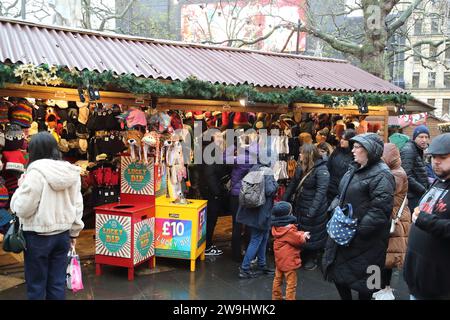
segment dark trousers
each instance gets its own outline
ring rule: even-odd
[[[341,300],[352,300],[352,295],[350,287],[348,286],[335,283],[335,285],[337,289],[340,296]],[[358,292],[358,296],[359,300],[371,300],[372,294],[369,292]]]
[[[390,284],[392,276],[393,270],[391,269],[383,269],[381,272],[381,288],[385,288],[386,286],[390,286]]]
[[[237,261],[241,261],[241,241],[242,225],[236,221],[236,217],[239,206],[239,197],[237,196],[230,196],[230,208],[232,215],[232,241],[231,239],[232,255],[233,259]]]
[[[220,210],[221,210],[221,200],[219,199],[215,199],[211,198],[213,199],[208,199],[207,210],[207,215],[206,236],[206,248],[210,247],[213,243],[213,238],[215,227],[216,226]]]
[[[66,270],[68,262],[68,254],[70,247],[70,239],[69,230],[60,234],[47,236],[39,235],[33,232],[24,232],[27,248],[24,252],[25,278],[27,289],[27,296],[29,300],[65,300],[66,274]]]

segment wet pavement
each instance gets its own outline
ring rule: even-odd
[[[157,258],[156,262],[157,266],[154,270],[148,269],[148,263],[136,268],[134,281],[127,281],[127,268],[104,266],[102,276],[95,276],[95,266],[92,259],[82,260],[84,289],[75,294],[68,291],[67,300],[270,300],[273,276],[261,276],[257,278],[243,280],[238,278],[238,263],[231,260],[231,249],[226,242],[218,246],[224,250],[224,255],[216,257],[206,257],[205,262],[198,259],[195,273],[189,271],[189,260],[182,260],[163,258]],[[309,271],[299,269],[298,273],[297,300],[340,300],[333,284],[323,280],[320,269]],[[409,296],[406,285],[398,272],[394,271],[392,285],[395,289],[394,294],[398,300],[408,300]],[[26,299],[25,284],[0,292],[0,300],[20,299]],[[268,259],[273,267],[273,255],[268,252]]]

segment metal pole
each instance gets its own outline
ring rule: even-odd
[[[301,21],[302,20],[298,19],[297,30],[297,37],[296,50],[296,54],[299,54],[299,43],[300,31]]]

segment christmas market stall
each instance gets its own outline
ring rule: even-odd
[[[411,96],[407,91],[351,65],[347,61],[159,40],[42,25],[2,18],[0,24],[0,144],[2,154],[0,190],[1,221],[8,221],[8,202],[27,163],[26,146],[30,137],[40,131],[48,131],[53,134],[65,159],[82,167],[82,174],[86,228],[96,228],[95,243],[97,274],[101,274],[101,265],[110,264],[128,268],[128,279],[133,279],[134,267],[145,262],[154,268],[155,256],[190,260],[192,272],[197,258],[204,259],[205,242],[209,220],[207,197],[202,193],[201,164],[195,162],[195,148],[205,148],[205,130],[214,128],[223,133],[226,129],[247,130],[277,129],[281,134],[273,146],[278,156],[276,178],[280,181],[287,181],[295,168],[298,152],[298,141],[301,134],[307,133],[318,143],[323,140],[336,145],[345,129],[354,128],[358,133],[377,132],[387,141],[389,115],[432,111],[431,107]],[[195,135],[196,127],[200,127],[200,135]]]

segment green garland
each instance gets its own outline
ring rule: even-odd
[[[248,97],[248,101],[273,104],[290,104],[296,102],[323,104],[332,108],[343,107],[349,104],[359,104],[364,100],[370,105],[383,105],[388,103],[405,104],[414,97],[409,94],[384,94],[358,93],[350,95],[334,96],[330,94],[318,95],[315,91],[303,88],[297,88],[282,92],[262,92],[249,85],[232,85],[214,84],[210,82],[200,80],[193,76],[181,81],[174,81],[166,83],[153,79],[137,77],[131,74],[119,75],[111,71],[101,73],[84,69],[80,71],[56,66],[56,75],[61,85],[68,87],[79,87],[86,88],[90,86],[112,91],[118,89],[133,93],[137,95],[148,94],[159,97],[187,98],[200,99],[235,101],[242,97]],[[0,88],[7,83],[22,83],[27,84],[26,79],[30,78],[30,74],[24,74],[23,70],[18,77],[14,70],[24,65],[20,64],[7,65],[0,63]],[[55,67],[44,64],[37,66],[29,64],[25,72],[31,73],[36,79],[36,69],[53,72]],[[39,81],[47,86],[53,83],[46,83],[44,78]]]

